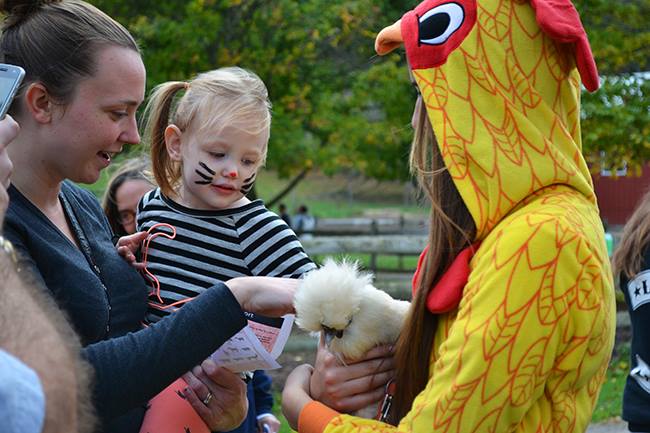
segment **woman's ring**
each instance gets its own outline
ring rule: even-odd
[[[202,400],[203,404],[207,406],[211,400],[213,396],[213,395],[209,390],[208,393],[204,399]]]

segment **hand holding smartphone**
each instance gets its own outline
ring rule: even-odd
[[[13,65],[0,63],[0,120],[4,119],[7,112],[12,103],[14,97],[25,75],[25,71],[21,67]]]

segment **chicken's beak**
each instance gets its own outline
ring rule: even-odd
[[[325,328],[324,330],[323,328],[324,338],[326,347],[329,347],[334,338],[342,338],[344,331],[342,330],[338,330],[329,328]]]
[[[324,338],[326,347],[328,347],[329,348],[331,343],[335,336],[335,332],[332,330],[324,330]]]

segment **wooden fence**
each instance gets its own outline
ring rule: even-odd
[[[427,243],[427,235],[420,235],[381,235],[333,236],[317,236],[301,239],[305,251],[311,256],[326,256],[346,254],[366,254],[370,256],[369,270],[375,274],[375,285],[397,298],[409,299],[410,295],[411,278],[415,269],[414,266],[403,267],[400,260],[405,256],[419,256]],[[377,268],[377,255],[397,255],[400,261],[400,267],[389,272]]]
[[[369,217],[345,218],[317,218],[314,230],[310,233],[316,236],[349,235],[390,234],[419,234],[426,233],[428,225],[426,218],[422,216],[401,216],[397,217],[377,217],[373,218]]]

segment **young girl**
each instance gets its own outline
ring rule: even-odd
[[[305,253],[296,236],[282,219],[267,209],[261,200],[251,201],[245,196],[251,189],[259,169],[265,162],[271,122],[270,105],[265,85],[254,73],[233,66],[200,74],[190,82],[169,82],[156,87],[146,110],[148,116],[146,133],[150,143],[153,172],[159,188],[145,195],[138,208],[137,226],[139,231],[161,231],[169,235],[169,228],[156,228],[156,224],[167,224],[175,229],[175,237],[157,236],[149,242],[145,252],[147,273],[157,281],[155,294],[151,296],[147,322],[155,323],[216,283],[238,276],[249,275],[297,278],[316,267]],[[254,394],[249,386],[250,415],[241,428],[249,432],[256,431]],[[260,425],[267,423],[274,432],[280,425],[272,415],[258,414]],[[260,371],[253,383],[260,382]]]

